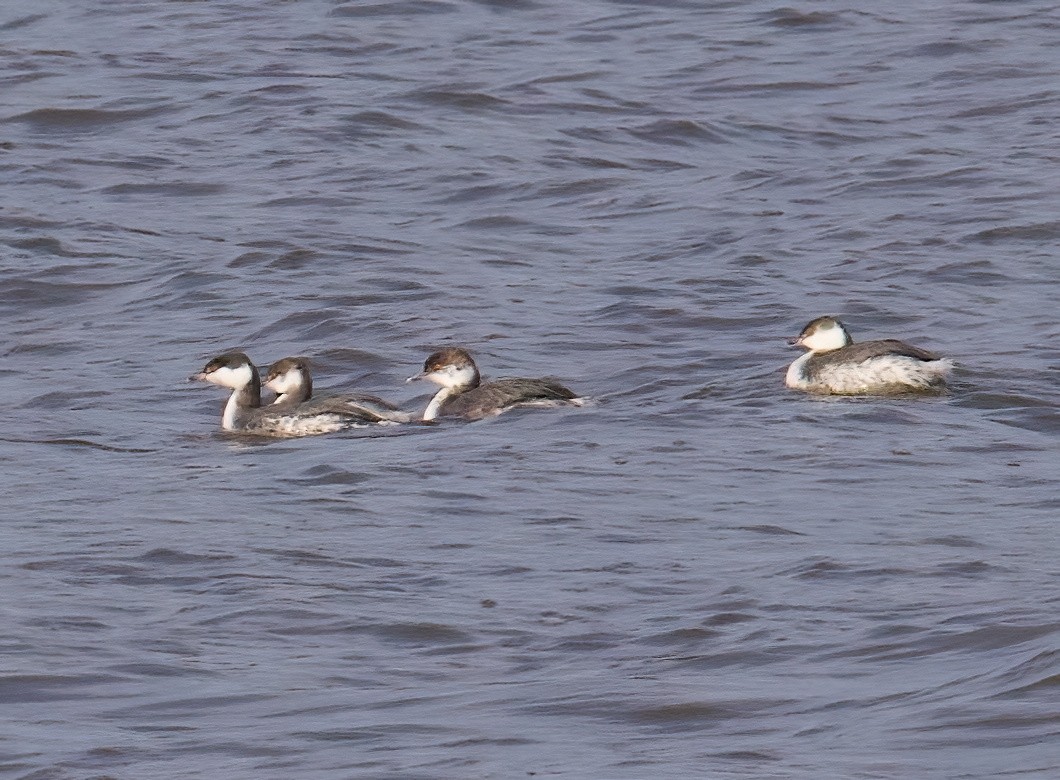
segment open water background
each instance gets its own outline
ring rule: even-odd
[[[0,776],[16,778],[1054,778],[1060,775],[1057,723],[1058,314],[1060,302],[1060,13],[1051,2],[815,3],[491,0],[144,2],[9,0],[0,9],[0,394],[6,406],[0,464]],[[318,387],[369,390],[418,408],[427,388],[402,384],[435,345],[466,344],[490,375],[555,375],[599,402],[590,409],[515,412],[494,420],[263,443],[220,434],[221,391],[184,380],[217,352],[243,347],[261,364],[291,353],[315,357]],[[955,358],[961,366],[952,393],[925,399],[817,399],[784,390],[785,338],[822,313],[841,314],[857,338],[900,337]]]

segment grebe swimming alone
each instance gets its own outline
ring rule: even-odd
[[[854,343],[844,326],[835,317],[825,316],[812,320],[790,344],[806,348],[808,352],[793,362],[788,369],[784,383],[790,388],[828,394],[887,394],[917,391],[936,391],[943,388],[953,367],[952,361],[922,349],[891,339]]]

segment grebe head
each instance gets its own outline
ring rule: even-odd
[[[805,326],[798,337],[790,342],[792,346],[801,346],[814,353],[832,351],[850,345],[852,340],[849,334],[839,320],[830,316],[824,316],[813,320]]]
[[[291,393],[304,396],[303,401],[312,397],[312,381],[307,358],[301,357],[288,357],[275,362],[269,367],[264,384],[280,396]]]
[[[479,373],[475,363],[470,354],[465,349],[449,347],[439,350],[429,356],[425,362],[423,371],[405,381],[425,379],[447,389],[462,390],[470,389],[478,386],[480,381]]]
[[[222,354],[208,362],[202,371],[189,377],[189,380],[204,381],[235,390],[239,390],[253,383],[257,385],[257,371],[246,354],[238,352]]]

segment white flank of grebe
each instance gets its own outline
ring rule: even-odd
[[[806,348],[808,352],[793,362],[787,370],[785,383],[789,388],[828,394],[888,394],[919,391],[938,391],[943,389],[953,367],[953,361],[894,339],[854,343],[845,327],[834,317],[825,316],[812,320],[790,344]]]

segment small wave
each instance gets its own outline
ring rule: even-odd
[[[9,121],[24,123],[36,131],[44,133],[101,132],[123,123],[132,122],[159,115],[168,109],[161,108],[135,109],[122,110],[69,108],[42,108],[26,112],[12,117]]]
[[[333,8],[328,15],[338,17],[352,17],[409,16],[450,13],[456,12],[457,8],[454,4],[435,0],[401,0],[394,2],[369,4],[361,3],[346,3]]]
[[[133,448],[123,448],[83,439],[73,438],[27,439],[0,437],[0,441],[23,444],[32,444],[55,445],[69,447],[81,447],[111,452],[142,454],[157,452],[157,449]]]

